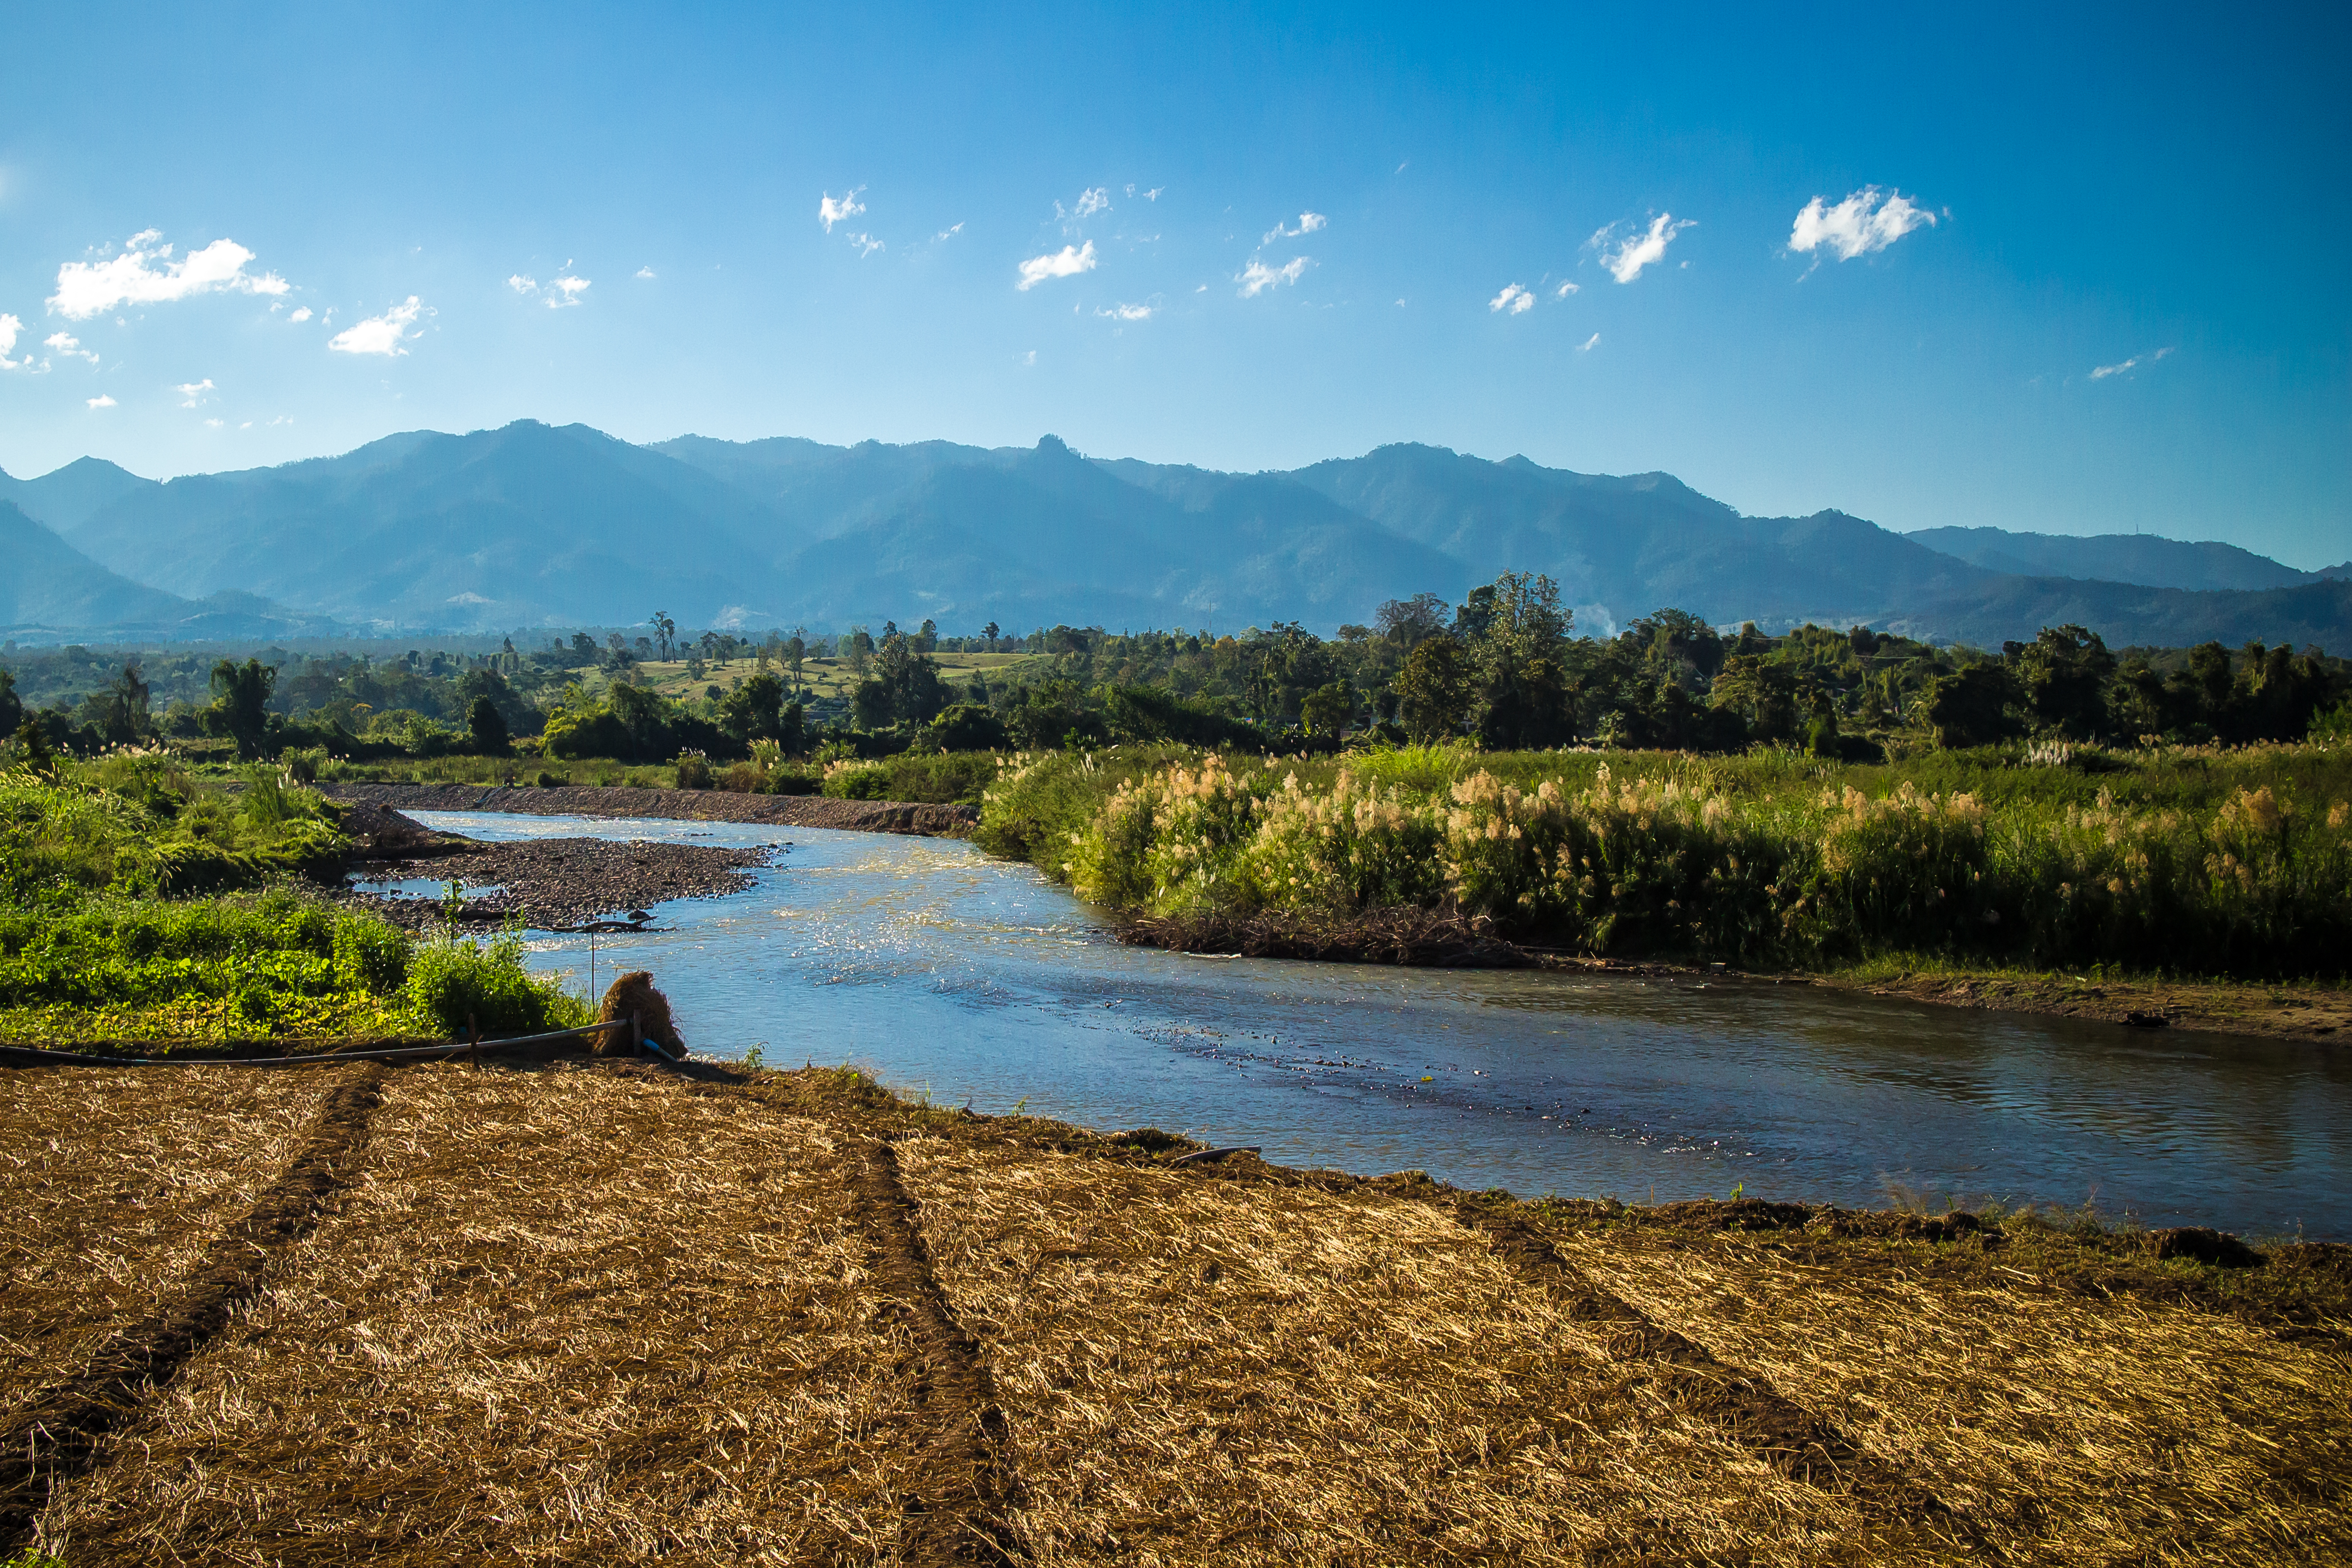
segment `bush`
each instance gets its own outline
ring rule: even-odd
[[[410,959],[404,990],[415,1012],[454,1037],[463,1035],[470,1020],[486,1033],[529,1034],[593,1022],[593,1008],[561,991],[555,979],[530,975],[523,966],[524,947],[520,932],[508,931],[485,942],[446,935],[418,945]]]
[[[1764,965],[1821,967],[1901,951],[2042,966],[2107,962],[2250,976],[2343,974],[2352,963],[2352,777],[2323,753],[2281,748],[2208,769],[2202,757],[2087,774],[2071,767],[2021,767],[1996,752],[1969,763],[1943,752],[1906,778],[1771,752],[1736,761],[1524,753],[1471,758],[1440,750],[1360,755],[1338,767],[1286,761],[1234,769],[1215,756],[1145,771],[1058,756],[1022,761],[987,792],[981,842],[1032,859],[1091,900],[1147,914],[1349,916],[1397,908],[1444,909],[1490,919],[1506,931],[1590,951],[1657,952]]]
[[[714,787],[714,774],[708,757],[700,752],[688,751],[680,753],[676,764],[676,786],[682,790],[709,790]]]

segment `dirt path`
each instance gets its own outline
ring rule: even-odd
[[[968,805],[838,800],[811,795],[744,795],[730,792],[589,786],[486,786],[465,784],[322,784],[320,791],[335,800],[380,804],[401,811],[500,812],[619,818],[653,818],[751,823],[934,837],[962,837],[978,822],[978,811]]]

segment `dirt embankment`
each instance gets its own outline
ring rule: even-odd
[[[2076,1234],[2034,1221],[1863,1215],[1748,1199],[1645,1210],[1463,1194],[1412,1174],[1366,1180],[1231,1158],[1180,1163],[1184,1140],[945,1111],[895,1100],[845,1071],[776,1075],[569,1061],[536,1067],[0,1070],[0,1267],[20,1288],[0,1293],[0,1551],[32,1533],[75,1563],[176,1562],[1151,1563],[1215,1564],[1713,1563],[2309,1563],[2352,1556],[2352,1249],[2296,1243],[2250,1249],[2208,1233]]]
[[[2326,1040],[2352,1033],[2352,991],[2336,988],[2273,984],[2098,979],[2077,975],[1989,973],[1819,977],[1815,984],[1938,1005],[2079,1017],[2153,1028],[2168,1027],[2297,1040]]]
[[[497,812],[621,818],[647,818],[745,823],[934,837],[962,837],[978,823],[978,811],[967,805],[837,800],[824,797],[626,787],[364,784],[322,784],[320,791],[334,800],[384,805],[402,811]]]
[[[1713,965],[1594,957],[1506,940],[1486,921],[1436,910],[1406,909],[1325,917],[1279,913],[1129,917],[1117,929],[1121,941],[1183,952],[1445,968],[1544,968],[1625,974],[1714,984],[1812,984],[1937,1005],[2069,1016],[2145,1029],[2176,1028],[2316,1042],[2352,1032],[2352,989],[2254,983],[2176,982],[2007,972],[1876,974],[1748,973]]]

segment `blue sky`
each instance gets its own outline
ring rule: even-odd
[[[330,454],[398,429],[581,420],[636,441],[685,433],[1028,445],[1050,430],[1085,452],[1234,468],[1288,467],[1408,438],[1591,471],[1665,470],[1751,513],[1842,509],[1902,530],[1953,523],[2228,539],[2306,567],[2352,558],[2352,97],[2341,86],[2352,26],[2345,9],[1962,8],[1907,20],[1889,7],[1666,9],[843,7],[556,6],[10,7],[12,76],[0,136],[0,468],[28,477],[89,452],[156,478]]]

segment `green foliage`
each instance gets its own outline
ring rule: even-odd
[[[1006,726],[984,704],[957,703],[943,709],[930,722],[925,739],[929,748],[944,752],[994,752],[1008,749],[1012,742]]]
[[[524,966],[524,944],[520,931],[510,931],[482,942],[446,934],[418,945],[409,958],[404,994],[416,1015],[454,1037],[462,1036],[470,1020],[486,1033],[521,1034],[574,1026],[593,1021],[593,1007],[562,992],[554,978],[531,975]]]
[[[327,805],[313,794],[287,787],[275,769],[250,769],[242,798],[197,784],[167,754],[121,752],[89,763],[61,763],[53,777],[23,769],[0,774],[0,900],[18,902],[53,891],[187,894],[255,886],[276,875],[318,868],[336,861],[348,846]]]
[[[165,1036],[247,1037],[335,1031],[360,1018],[377,1029],[414,1027],[399,989],[406,974],[410,944],[405,933],[374,918],[338,911],[288,892],[269,892],[257,897],[183,900],[50,896],[35,903],[0,906],[0,1010],[123,1016],[163,1011],[177,1021]]]
[[[840,762],[829,766],[824,775],[821,793],[831,798],[927,803],[979,802],[985,788],[995,780],[999,770],[996,755],[987,752],[938,753],[906,753],[871,763]]]
[[[496,756],[508,754],[511,746],[509,731],[505,719],[493,700],[486,695],[474,698],[467,713],[467,736],[470,749],[478,754]]]
[[[210,679],[214,701],[203,715],[206,732],[233,740],[240,757],[250,760],[262,756],[268,715],[267,710],[277,679],[278,668],[262,666],[257,659],[248,658],[242,667],[225,658],[215,666]]]
[[[992,850],[1028,858],[1090,899],[1139,912],[1341,915],[1402,906],[1457,909],[1530,939],[1592,951],[1661,953],[1763,965],[1820,967],[1896,951],[2032,964],[2119,963],[2243,975],[2344,974],[2352,964],[2352,759],[2294,747],[2072,765],[2034,767],[2014,752],[1939,753],[1898,768],[1839,766],[1775,752],[1716,762],[1673,756],[1475,752],[1425,747],[1321,763],[1199,759],[1023,758],[987,792],[980,839]]]

